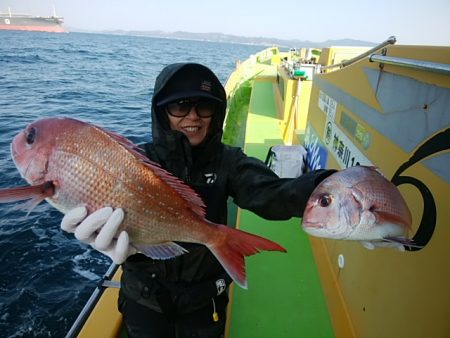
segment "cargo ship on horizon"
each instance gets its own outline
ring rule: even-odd
[[[48,17],[36,16],[25,14],[13,14],[9,8],[7,13],[0,13],[0,30],[9,30],[32,31],[50,32],[61,33],[66,32],[63,26],[63,18],[56,15],[55,8],[53,12],[53,15]]]

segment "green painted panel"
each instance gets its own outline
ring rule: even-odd
[[[301,337],[330,338],[334,336],[319,278],[307,236],[300,228],[300,218],[292,219],[288,221],[267,221],[245,210],[240,211],[240,229],[261,235],[275,241],[287,249],[288,253],[264,252],[246,259],[248,286],[248,291],[234,286],[230,320],[229,338],[247,338],[251,337],[266,338],[280,337],[287,338]],[[246,133],[245,150],[247,154],[264,160],[270,146],[282,143],[279,125],[279,120],[275,118],[276,114],[272,83],[255,81],[252,93]]]

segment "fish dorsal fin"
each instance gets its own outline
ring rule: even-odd
[[[183,197],[189,205],[192,211],[203,218],[205,217],[206,213],[205,211],[206,207],[203,201],[200,197],[194,190],[181,180],[162,168],[157,164],[147,159],[143,164],[151,169],[155,175],[159,177],[172,188]]]
[[[166,170],[162,168],[159,164],[148,159],[143,150],[128,139],[121,135],[106,130],[95,126],[93,126],[102,132],[106,133],[109,136],[121,146],[133,155],[145,166],[151,170],[154,174],[160,178],[178,193],[188,204],[192,211],[201,217],[204,218],[206,214],[205,210],[206,206],[198,194],[194,190],[181,180]]]

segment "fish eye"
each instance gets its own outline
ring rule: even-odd
[[[34,143],[36,135],[36,130],[35,128],[31,128],[27,131],[26,136],[26,143],[30,145]]]
[[[326,207],[330,205],[331,203],[331,197],[328,195],[322,195],[321,197],[320,195],[319,201],[319,205],[322,207]]]

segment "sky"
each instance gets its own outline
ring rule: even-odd
[[[54,6],[58,15],[64,17],[65,25],[68,29],[105,30],[160,30],[168,32],[181,31],[200,33],[214,32],[241,36],[307,40],[314,42],[347,38],[379,43],[394,35],[397,39],[397,44],[410,44],[450,46],[450,0],[320,0],[316,1],[294,0],[273,1],[255,0],[83,0],[0,0],[0,12],[7,12],[9,7],[13,13],[23,13],[44,16],[52,15]]]

